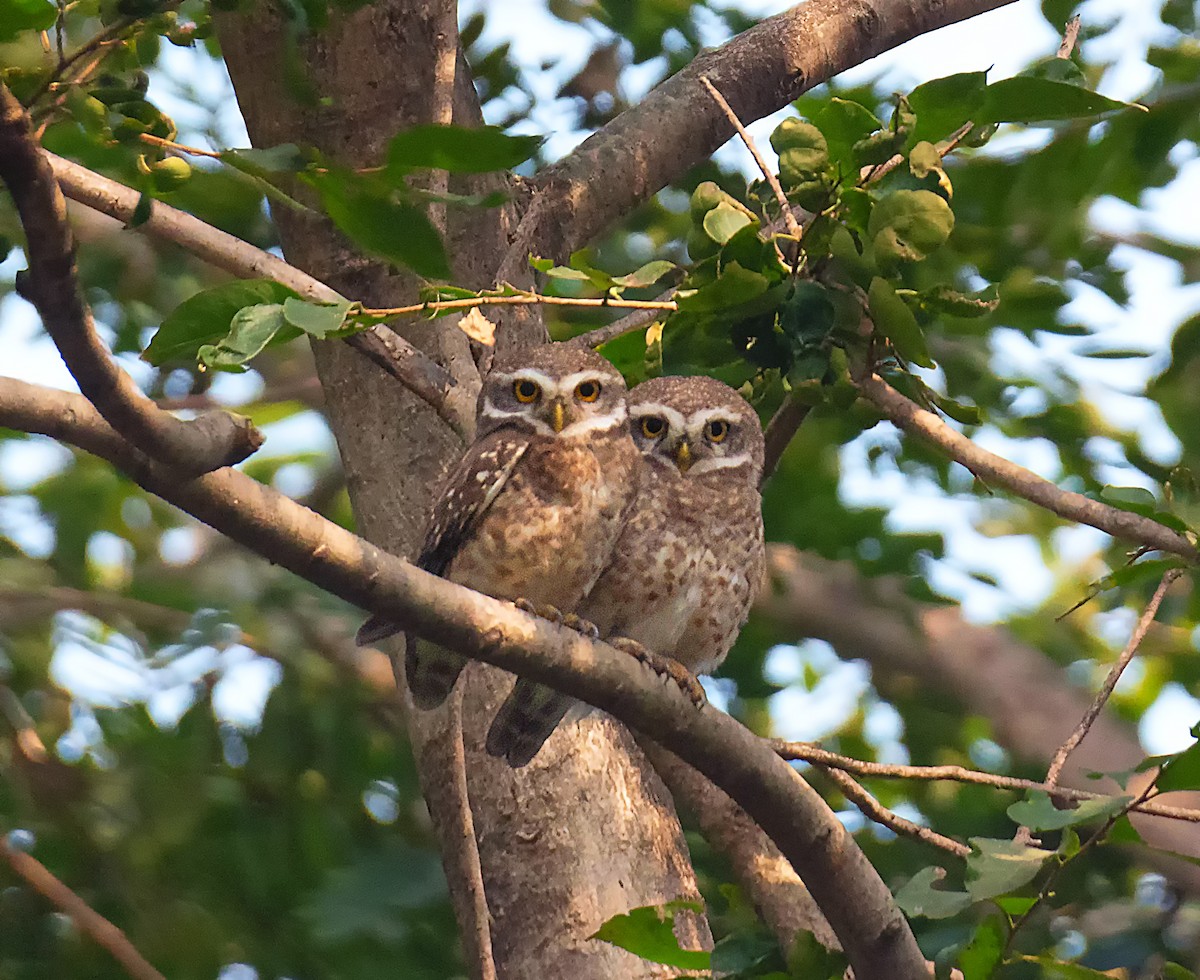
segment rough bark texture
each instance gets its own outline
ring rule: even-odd
[[[863,578],[853,566],[806,555],[788,546],[771,547],[768,560],[773,587],[765,590],[756,609],[795,637],[809,636],[826,640],[844,657],[869,661],[880,683],[911,696],[915,684],[927,689],[931,698],[950,696],[990,721],[997,742],[1022,759],[1047,763],[1086,711],[1092,692],[1068,685],[1060,669],[1039,651],[1020,642],[1002,629],[968,624],[957,608],[921,604],[905,596],[900,580]],[[1133,768],[1146,756],[1132,728],[1108,710],[1101,714],[1064,769],[1061,785],[1100,792],[1120,792],[1115,782],[1088,779],[1089,772],[1114,772]],[[1131,821],[1150,845],[1194,857],[1200,856],[1200,831],[1197,826],[1158,816],[1133,813]],[[1166,855],[1149,853],[1145,857],[1190,891],[1200,890],[1200,870]],[[1195,807],[1197,794],[1169,794],[1162,802]],[[1140,784],[1135,778],[1127,791],[1137,793]]]
[[[504,675],[483,668],[473,670],[464,705],[467,773],[488,905],[496,973],[501,977],[660,977],[672,972],[588,938],[606,918],[634,907],[699,894],[670,797],[612,722],[594,719],[575,737],[556,738],[537,765],[515,774],[483,755],[481,726],[494,711]],[[261,5],[249,15],[225,18],[220,26],[223,50],[253,143],[261,148],[291,141],[315,145],[342,162],[358,166],[378,164],[389,137],[407,126],[429,121],[434,112],[432,82],[444,4],[393,0],[334,17],[326,30],[301,44],[301,59],[326,106],[302,106],[293,100],[283,80],[284,26],[274,9]],[[412,554],[419,540],[432,494],[462,447],[432,411],[353,350],[337,344],[317,344],[316,357],[331,426],[339,444],[358,525],[365,536],[394,554]],[[277,215],[287,259],[344,294],[372,305],[387,306],[413,301],[417,284],[411,277],[362,258],[325,223],[282,212]],[[450,216],[449,246],[458,284],[488,286],[514,231],[512,208]],[[455,848],[455,828],[462,819],[445,773],[446,744],[443,720],[429,716],[409,726],[432,816],[442,830],[443,847]],[[447,363],[456,377],[470,377],[466,347],[457,331],[439,334],[427,320],[403,323],[406,339]],[[544,336],[539,319],[516,309],[500,321],[499,343],[534,342]],[[472,952],[476,895],[464,893],[451,873],[455,901],[473,974],[485,974]],[[470,79],[461,63],[453,100],[455,122],[472,125],[481,117]],[[697,947],[711,942],[705,922],[696,922],[684,940]]]

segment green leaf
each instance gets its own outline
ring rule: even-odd
[[[718,279],[688,295],[681,295],[678,301],[680,311],[697,313],[724,310],[742,305],[763,295],[769,287],[769,280],[760,273],[745,269],[736,262],[732,262],[724,267]]]
[[[54,24],[57,16],[57,7],[46,0],[3,0],[3,10],[0,19],[0,42],[14,40],[23,32],[45,30]]]
[[[964,294],[944,285],[935,286],[919,294],[919,303],[921,308],[930,312],[963,318],[974,318],[983,316],[995,310],[999,305],[998,288],[994,284],[977,294],[973,295]]]
[[[888,281],[877,276],[873,278],[868,293],[868,310],[877,330],[891,341],[897,352],[906,359],[922,367],[933,368],[934,363],[929,355],[921,329],[909,307],[896,294],[895,290]]]
[[[1032,123],[1091,117],[1122,109],[1133,108],[1131,104],[1111,99],[1094,92],[1066,82],[1025,76],[1017,76],[988,85],[983,106],[974,118],[975,123],[980,125],[1005,122]]]
[[[907,915],[936,919],[948,918],[962,912],[973,903],[971,896],[963,892],[945,891],[934,888],[934,884],[945,877],[945,870],[935,866],[925,868],[913,875],[906,884],[895,893],[895,901]]]
[[[725,202],[721,202],[704,216],[703,223],[703,229],[710,239],[722,245],[729,241],[738,231],[752,223],[753,219],[743,211],[736,208]]]
[[[952,75],[926,82],[914,89],[908,96],[909,104],[916,115],[916,122],[912,135],[913,142],[926,141],[932,142],[945,138],[974,116],[983,104],[987,87],[986,72],[971,72]]]
[[[466,127],[430,124],[413,127],[395,136],[388,146],[387,172],[394,181],[413,169],[430,168],[459,173],[478,173],[510,169],[530,158],[541,143],[540,137],[507,135],[497,126]]]
[[[665,260],[655,260],[626,275],[614,278],[613,282],[620,286],[628,288],[641,288],[654,284],[671,272],[678,268],[676,264]]]
[[[258,354],[279,335],[281,339],[291,339],[300,334],[294,328],[290,328],[285,318],[283,304],[259,304],[239,310],[233,318],[228,335],[220,339],[215,345],[207,344],[199,348],[198,355],[201,364],[210,369],[232,371],[242,371],[246,363]]]
[[[947,202],[939,195],[927,190],[897,190],[876,203],[870,217],[868,228],[877,255],[882,259],[894,261],[915,261],[925,258],[947,241],[954,227],[954,214]]]
[[[1130,802],[1129,797],[1115,797],[1080,801],[1073,809],[1058,809],[1048,794],[1042,791],[1031,791],[1026,799],[1012,804],[1007,811],[1009,817],[1016,823],[1037,831],[1055,830],[1108,817],[1118,812]]]
[[[779,178],[785,189],[810,180],[826,168],[829,161],[828,145],[822,131],[812,124],[796,118],[787,118],[771,133],[770,142],[779,157]]]
[[[428,278],[450,278],[450,269],[441,237],[421,209],[395,200],[391,189],[376,181],[365,180],[344,172],[331,171],[310,176],[320,194],[326,211],[337,226],[367,252],[403,265]]]
[[[1039,964],[1043,969],[1040,975],[1043,980],[1112,980],[1112,974],[1098,971],[1074,963],[1064,962],[1049,956],[1024,956],[1020,958],[1026,962]]]
[[[285,300],[283,304],[283,310],[286,321],[301,330],[319,339],[325,339],[331,334],[344,328],[347,313],[353,304],[349,300],[333,304],[316,304],[292,297]]]
[[[243,308],[259,304],[283,303],[287,299],[296,295],[292,290],[271,280],[235,280],[197,293],[182,303],[165,318],[141,357],[154,366],[195,364],[200,347],[215,344],[229,333],[232,319]]]
[[[932,172],[941,170],[942,158],[937,148],[927,141],[920,141],[911,150],[909,156],[910,171],[915,177],[922,178]]]
[[[629,913],[616,915],[608,920],[590,938],[603,940],[650,961],[686,970],[709,970],[712,956],[708,951],[690,951],[681,948],[674,933],[675,915],[681,911],[703,913],[703,904],[694,901],[677,900],[658,906],[648,906],[632,909]]]
[[[1038,899],[1034,896],[998,896],[992,900],[1008,915],[1014,917],[1022,915],[1027,912],[1037,903]]]
[[[298,173],[306,168],[309,162],[305,154],[294,144],[290,143],[263,149],[247,148],[223,151],[219,158],[228,165],[251,175]]]
[[[834,97],[814,115],[813,121],[826,139],[829,157],[844,165],[844,177],[856,171],[852,158],[852,146],[883,127],[883,123],[868,109],[857,102]]]
[[[1182,752],[1170,758],[1164,765],[1156,781],[1156,785],[1161,793],[1200,789],[1200,743],[1195,743]]]
[[[1015,890],[1029,883],[1037,874],[1045,862],[1053,856],[1053,852],[1020,844],[1010,840],[971,838],[970,843],[974,850],[967,860],[967,891],[975,901],[996,897]]]
[[[993,915],[978,926],[968,944],[959,955],[958,964],[963,973],[964,980],[984,980],[993,976],[1002,959],[1007,935],[1007,925],[1002,917]]]

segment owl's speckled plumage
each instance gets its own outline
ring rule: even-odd
[[[723,661],[745,621],[765,570],[765,551],[759,489],[764,453],[763,434],[755,410],[730,387],[707,377],[668,377],[645,382],[628,393],[629,424],[643,459],[638,493],[607,568],[575,612],[596,625],[603,637],[625,636],[697,673],[709,673]],[[488,750],[504,755],[515,767],[529,762],[573,703],[569,698],[520,680],[489,731]],[[661,431],[652,436],[642,428],[645,419],[661,419]],[[715,442],[708,427],[714,423],[729,426],[723,437]]]
[[[549,344],[499,355],[480,392],[477,439],[451,474],[436,505],[417,565],[449,580],[500,599],[518,599],[571,612],[601,574],[619,534],[636,487],[638,454],[626,427],[625,385],[619,373],[603,357],[583,348]],[[430,709],[445,700],[467,660],[463,656],[409,638],[405,673],[416,706]],[[359,643],[372,642],[400,630],[387,622],[371,618],[359,632]],[[537,393],[528,403],[517,395],[518,385],[533,385]],[[592,383],[597,387],[594,399],[582,395]]]

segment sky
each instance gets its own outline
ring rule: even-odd
[[[1133,397],[1166,363],[1170,334],[1187,315],[1200,309],[1200,287],[1181,287],[1174,263],[1122,247],[1132,293],[1129,305],[1120,308],[1087,287],[1077,287],[1068,314],[1096,329],[1089,339],[1043,336],[1032,341],[1012,331],[999,335],[993,352],[999,366],[1033,374],[1061,368],[1081,379],[1086,396],[1108,418],[1138,432],[1152,457],[1170,461],[1179,450],[1153,406]],[[871,443],[896,437],[880,427],[845,449],[842,491],[848,502],[890,508],[889,526],[896,531],[942,530],[949,554],[929,567],[934,586],[959,600],[968,619],[987,623],[1040,604],[1052,587],[1052,576],[1032,538],[986,538],[975,529],[981,503],[969,498],[947,500],[934,485],[866,466]],[[914,40],[842,76],[849,83],[883,75],[901,91],[933,77],[991,66],[992,78],[1009,76],[1033,58],[1053,53],[1059,41],[1032,0],[1021,2]],[[544,0],[504,0],[504,17],[489,16],[484,42],[508,41],[545,102],[521,129],[547,138],[551,155],[567,153],[584,135],[570,130],[572,108],[552,96],[583,64],[601,27],[565,25],[544,14]],[[768,666],[775,680],[799,677],[808,663],[823,680],[810,692],[796,686],[780,695],[775,714],[789,737],[816,738],[837,726],[869,688],[869,671],[861,664],[843,663],[822,643],[776,650]],[[1148,0],[1090,0],[1080,9],[1086,23],[1121,22],[1107,37],[1088,42],[1114,63],[1100,87],[1104,94],[1125,99],[1136,97],[1155,77],[1140,55],[1158,24]],[[1149,230],[1183,242],[1200,243],[1193,202],[1200,200],[1200,168],[1194,147],[1180,149],[1183,171],[1173,185],[1148,195],[1141,209],[1110,200],[1098,202],[1092,216],[1097,227],[1118,232]],[[165,724],[187,707],[186,670],[203,671],[219,656],[227,669],[217,699],[220,712],[232,722],[251,723],[277,674],[248,650],[201,653],[184,663],[179,685],[148,689],[155,717]],[[0,347],[6,351],[3,374],[72,390],[75,385],[26,303],[11,296],[0,304]],[[203,124],[177,96],[184,82],[208,94],[229,90],[221,68],[189,52],[165,45],[164,70],[152,79],[151,96],[177,117],[184,142],[204,142],[187,128]],[[97,672],[96,657],[66,629],[55,662],[56,675],[65,685],[106,696],[123,696],[151,681],[136,657],[110,675]],[[1147,715],[1141,734],[1149,752],[1174,751],[1190,741],[1186,729],[1200,717],[1200,704],[1181,689],[1171,689]],[[0,481],[13,490],[31,485],[64,464],[63,450],[41,441],[0,450]],[[310,413],[267,428],[266,455],[332,447],[328,430]],[[976,441],[1053,480],[1058,462],[1053,447],[1032,442],[1016,444],[985,428]],[[50,537],[19,500],[0,505],[0,528],[34,553],[47,548]],[[1059,531],[1055,541],[1062,562],[1082,562],[1100,547],[1104,536],[1087,527]],[[254,397],[257,383],[252,375],[222,377],[214,390],[232,404]],[[1083,347],[1146,348],[1153,356],[1137,361],[1103,361],[1078,356]],[[231,94],[219,126],[226,146],[248,145]],[[626,95],[636,100],[655,81],[662,68],[652,63],[629,73]],[[882,747],[895,742],[898,722],[881,706],[871,715]],[[731,140],[718,156],[751,171],[754,164],[740,143]],[[772,156],[767,138],[782,113],[748,127],[766,156]],[[94,544],[100,560],[119,561],[123,544],[110,535]],[[747,0],[739,8],[768,16],[790,4]],[[1111,626],[1117,646],[1131,623],[1118,611]],[[466,0],[461,6],[464,20],[477,9],[497,7],[482,0]],[[149,377],[146,367],[130,357],[122,362],[140,381]],[[22,263],[16,253],[0,266],[0,276],[11,277]],[[1111,483],[1129,484],[1132,474],[1113,466]],[[180,558],[190,547],[185,531],[171,546]],[[970,572],[984,572],[1000,582],[995,589],[975,580]],[[1007,137],[1009,144],[1043,138],[1035,131]],[[720,684],[710,688],[718,702],[724,697]],[[546,61],[557,61],[549,71],[537,70]]]

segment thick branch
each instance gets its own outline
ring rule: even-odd
[[[343,299],[334,289],[276,256],[224,232],[190,214],[154,200],[147,219],[139,225],[139,230],[158,240],[171,243],[238,278],[268,278],[288,287],[302,298],[316,303],[335,303]],[[379,326],[345,340],[437,411],[440,417],[461,434],[472,419],[460,416],[461,411],[473,412],[474,406],[453,406],[448,394],[454,383],[447,370],[388,328]],[[140,199],[139,192],[52,153],[44,153],[65,197],[126,223],[131,222]]]
[[[124,442],[80,397],[14,381],[0,381],[0,424],[66,441],[111,461],[147,489],[273,561],[336,595],[442,645],[553,686],[608,711],[639,729],[691,764],[737,801],[774,841],[803,878],[834,929],[858,975],[903,979],[927,976],[925,962],[909,928],[879,876],[819,796],[763,742],[730,717],[708,706],[698,709],[684,693],[620,652],[414,568],[231,468],[182,483]]]
[[[698,82],[703,75],[723,94],[736,116],[747,124],[785,106],[816,85],[914,37],[1005,5],[1012,0],[870,0],[808,0],[751,28],[721,48],[704,53],[596,133],[565,158],[536,177],[537,228],[530,245],[537,254],[564,258],[693,166],[705,160],[734,134],[733,125]]]
[[[133,980],[165,980],[162,974],[147,961],[119,928],[91,908],[84,900],[33,857],[15,848],[4,835],[0,835],[0,853],[15,873],[32,888],[70,918],[78,929],[111,954]]]
[[[828,950],[841,950],[837,938],[809,891],[779,849],[738,804],[692,767],[648,739],[640,738],[639,744],[678,802],[694,813],[702,832],[711,845],[727,857],[740,884],[775,937],[786,961],[801,933],[811,933]]]
[[[859,391],[901,429],[933,445],[961,464],[986,484],[1000,486],[1068,520],[1090,525],[1115,537],[1196,561],[1200,553],[1186,537],[1149,518],[1113,507],[1071,491],[1064,490],[1028,470],[983,449],[942,421],[937,415],[922,408],[898,392],[876,374],[858,381]]]
[[[0,84],[0,173],[15,202],[26,235],[29,276],[21,291],[37,308],[45,326],[81,390],[115,429],[156,458],[190,473],[204,473],[243,460],[261,445],[262,437],[249,420],[223,412],[207,413],[187,422],[158,409],[116,365],[96,331],[91,314],[81,295],[76,272],[74,242],[66,218],[65,203],[50,168],[33,136],[28,115],[6,86]]]

